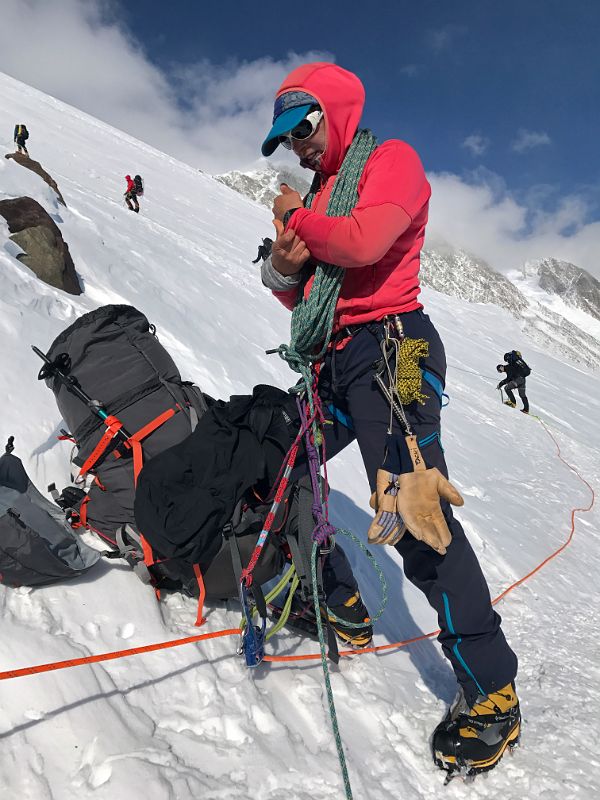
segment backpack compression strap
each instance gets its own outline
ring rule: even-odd
[[[180,406],[168,409],[126,439],[123,443],[124,448],[131,448],[133,452],[134,478],[135,486],[143,465],[143,454],[141,442],[181,410]],[[82,477],[93,469],[105,452],[116,435],[123,428],[123,424],[115,415],[109,415],[104,422],[106,430],[96,446],[81,468],[78,477]],[[114,450],[114,458],[120,458],[123,454],[118,450]]]

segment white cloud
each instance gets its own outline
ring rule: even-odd
[[[550,256],[577,264],[600,279],[600,222],[590,221],[590,208],[583,197],[572,195],[561,199],[553,211],[543,211],[535,207],[531,210],[507,191],[501,178],[486,171],[478,171],[472,184],[455,175],[446,173],[429,174],[432,191],[430,214],[426,244],[434,245],[437,240],[448,242],[480,257],[502,272],[521,267],[525,261]]]
[[[407,64],[399,69],[399,73],[404,76],[409,77],[416,77],[420,71],[420,67],[416,64]]]
[[[301,54],[291,53],[283,60],[264,58],[251,62],[233,61],[221,67],[204,60],[168,75],[152,64],[115,15],[116,4],[103,0],[3,0],[0,33],[0,69],[22,81],[71,104],[191,164],[212,173],[246,165],[260,157],[260,145],[270,125],[274,92],[288,71],[304,61],[334,59],[330,54],[311,52]]]
[[[520,129],[517,133],[516,137],[511,144],[511,148],[514,152],[522,153],[540,146],[550,145],[551,141],[550,137],[547,133],[542,131],[538,132],[525,129]]]
[[[434,52],[439,53],[448,49],[454,44],[456,40],[467,32],[466,26],[455,24],[449,24],[445,26],[428,31],[426,35],[426,41],[428,45]]]
[[[462,142],[462,147],[469,150],[473,156],[481,156],[488,148],[490,144],[490,140],[486,137],[480,134],[471,134]]]

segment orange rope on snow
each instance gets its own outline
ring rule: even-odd
[[[134,655],[166,649],[200,641],[239,634],[240,630],[236,628],[217,631],[130,649],[18,669],[0,672],[0,681],[19,677],[122,658]],[[529,579],[563,551],[572,541],[575,529],[575,513],[580,512],[589,512],[595,504],[595,492],[589,482],[570,464],[563,457],[558,442],[541,418],[536,417],[556,446],[558,459],[564,464],[580,479],[591,492],[591,498],[588,506],[571,508],[571,528],[567,540],[527,574],[513,583],[492,600],[492,605],[498,604],[509,593]],[[398,642],[365,648],[360,650],[341,650],[339,656],[356,656],[387,651],[404,647],[410,644],[437,636],[440,632],[440,629]],[[320,660],[320,654],[302,654],[285,656],[265,655],[264,662],[291,662]]]
[[[590,503],[585,507],[578,507],[571,509],[571,527],[569,535],[566,541],[558,548],[532,570],[520,579],[515,582],[506,589],[491,602],[495,604],[501,600],[510,592],[523,583],[545,566],[550,561],[562,552],[572,541],[575,529],[575,514],[578,512],[588,512],[593,508],[595,501],[595,493],[593,488],[585,478],[579,473],[577,469],[567,462],[562,456],[559,444],[545,423],[538,417],[536,417],[556,446],[558,459],[564,464],[584,483],[591,493]]]
[[[134,655],[166,649],[200,641],[227,636],[239,635],[240,631],[236,629],[227,629],[144,646],[118,651],[84,657],[18,669],[0,672],[0,680],[4,680],[14,678],[89,664],[118,659]]]

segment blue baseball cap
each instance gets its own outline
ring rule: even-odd
[[[317,100],[309,94],[299,91],[291,91],[279,96],[275,101],[272,127],[262,145],[261,150],[263,156],[267,157],[271,155],[279,145],[279,137],[290,131],[301,122],[313,107],[319,105]]]

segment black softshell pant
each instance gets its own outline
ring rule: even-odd
[[[501,618],[491,607],[489,590],[478,561],[459,522],[454,517],[450,505],[443,500],[441,506],[452,536],[446,555],[442,556],[407,532],[395,547],[402,556],[405,576],[425,594],[430,604],[436,611],[441,632],[438,638],[468,699],[503,687],[515,678],[517,670],[517,658],[507,643],[500,626]],[[382,357],[378,337],[383,325],[359,327],[348,344],[341,350],[329,352],[320,375],[320,392],[324,405],[334,417],[332,425],[326,425],[327,458],[331,458],[356,437],[366,470],[371,490],[375,490],[377,469],[382,465],[389,418],[389,404],[373,378],[373,364]],[[440,437],[441,399],[433,388],[424,380],[422,390],[429,397],[423,406],[415,402],[405,407],[412,429],[417,436],[427,467],[437,467],[447,478],[448,474]],[[406,337],[425,339],[429,344],[429,356],[420,365],[444,384],[446,365],[443,343],[428,316],[419,310],[400,315]]]
[[[509,399],[512,403],[516,405],[516,402],[513,390],[517,390],[523,404],[523,410],[527,412],[529,411],[529,403],[526,394],[526,383],[524,378],[520,377],[513,380],[505,384],[504,388]]]

